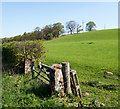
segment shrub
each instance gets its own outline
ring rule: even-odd
[[[1,45],[2,47],[2,63],[3,67],[2,65],[3,71],[4,71],[9,69],[13,67],[14,67],[14,65],[17,61],[17,57],[15,56],[14,49],[10,48],[14,45],[15,42],[10,42],[12,43],[8,43]]]
[[[52,40],[53,39],[53,35],[54,34],[50,33],[47,35],[47,40]]]
[[[15,42],[6,43],[2,45],[2,56],[3,56],[2,60],[3,64],[3,68],[4,70],[9,69],[17,69],[15,68],[21,69],[25,66],[23,65],[24,63],[25,58],[30,59],[31,59],[33,55],[34,59],[34,61],[37,62],[41,60],[41,58],[46,51],[44,46],[43,41],[39,40],[35,40],[37,41],[25,41],[17,42],[13,41]]]

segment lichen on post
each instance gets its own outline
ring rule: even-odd
[[[56,64],[54,64],[51,68],[50,75],[50,84],[52,93],[56,93],[55,94],[57,93],[57,95],[62,96],[64,96],[64,84],[63,77],[61,69],[62,65],[61,64],[61,68],[59,64],[54,65]],[[59,66],[59,67],[58,68],[58,66]]]
[[[25,74],[31,71],[31,60],[30,60],[26,58],[25,59],[25,66],[24,70],[25,68],[24,72]]]

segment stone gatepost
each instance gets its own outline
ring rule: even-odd
[[[62,66],[61,64],[53,64],[51,68],[52,68],[50,72],[50,83],[52,94],[54,93],[58,95],[59,96],[64,96],[64,84],[62,72],[61,70]]]
[[[26,58],[25,59],[25,63],[24,72],[25,74],[31,71],[31,60]]]

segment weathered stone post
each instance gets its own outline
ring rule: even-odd
[[[62,62],[62,72],[63,76],[64,84],[65,89],[64,92],[69,95],[72,93],[71,89],[70,76],[70,69],[69,62]]]
[[[62,65],[58,64],[53,64],[51,68],[52,68],[50,72],[50,85],[52,93],[53,94],[54,93],[59,95],[57,96],[61,95],[59,96],[64,96],[64,83],[63,79],[62,70],[61,72]]]
[[[26,58],[25,59],[25,63],[24,72],[25,74],[29,72],[30,70],[31,72],[31,60],[30,60]]]

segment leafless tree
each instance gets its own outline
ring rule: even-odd
[[[66,28],[69,33],[70,31],[70,34],[74,34],[75,28],[76,30],[76,25],[77,25],[75,21],[70,21],[66,22]]]

